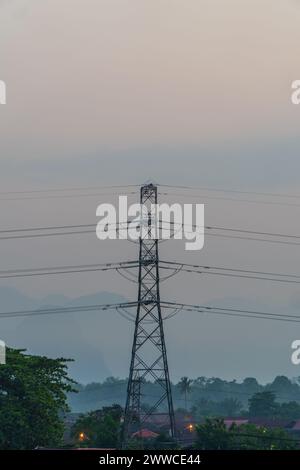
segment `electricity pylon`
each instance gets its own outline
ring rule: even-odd
[[[143,221],[147,223],[143,231],[140,226],[139,253],[138,302],[128,384],[123,431],[123,447],[133,433],[142,429],[149,422],[153,422],[156,414],[164,418],[165,429],[169,431],[170,437],[175,437],[175,422],[164,334],[163,322],[160,301],[159,274],[159,267],[157,223],[151,210],[151,204],[157,204],[157,187],[151,183],[141,187],[140,194],[140,203],[146,208],[146,212],[143,216]],[[141,401],[144,395],[143,390],[146,380],[151,380],[158,384],[160,392],[156,397],[154,405],[147,411],[141,411]],[[155,238],[152,236],[156,233]]]

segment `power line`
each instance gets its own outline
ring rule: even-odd
[[[284,316],[294,318],[300,318],[300,316],[296,315],[275,314],[273,313],[261,311],[246,309],[248,310],[244,309],[229,307],[218,307],[207,305],[201,305],[187,304],[175,302],[169,302],[164,301],[162,303],[168,306],[169,305],[178,307],[179,306],[182,308],[189,308],[204,309],[208,311],[215,310],[223,311],[236,312],[251,314],[263,315],[274,316]]]
[[[0,271],[0,279],[7,278],[29,277],[36,276],[41,276],[59,274],[81,273],[90,272],[107,271],[111,270],[126,269],[134,268],[138,267],[138,261],[123,261],[125,262],[111,263],[100,263],[77,265],[56,266],[52,267],[44,267],[24,269],[8,270],[4,270]]]
[[[294,203],[282,202],[268,201],[260,200],[240,199],[224,196],[213,196],[202,194],[184,194],[173,192],[164,192],[160,195],[167,196],[179,196],[185,198],[200,198],[203,200],[207,199],[216,200],[222,200],[234,202],[239,203],[247,203],[265,205],[285,206],[296,207],[300,207],[300,204]]]
[[[103,193],[84,193],[74,194],[52,195],[47,195],[31,196],[27,197],[21,196],[23,197],[18,197],[0,198],[0,202],[7,201],[16,201],[20,200],[22,201],[31,200],[52,199],[53,199],[76,198],[106,196],[108,195],[113,196],[117,196],[120,194],[116,192],[107,192]],[[138,194],[137,191],[132,191],[130,192],[126,192],[126,194],[123,191],[123,195],[127,195],[127,196],[134,195]]]
[[[56,236],[75,235],[91,233],[96,233],[94,228],[94,230],[71,231],[65,232],[42,233],[35,234],[21,235],[17,235],[0,237],[0,240],[24,239],[33,238],[39,238]]]
[[[246,317],[256,319],[262,319],[283,321],[296,323],[300,322],[300,316],[285,314],[278,314],[266,312],[238,309],[230,307],[225,308],[201,305],[194,305],[178,303],[175,302],[161,301],[161,305],[165,308],[180,309],[187,311],[196,311],[196,312],[222,315],[226,315],[238,317]],[[135,301],[136,302],[127,302],[115,304],[107,304],[85,305],[69,307],[61,307],[45,308],[36,310],[25,310],[6,312],[0,312],[0,318],[30,316],[37,316],[53,314],[73,313],[87,311],[107,310],[112,309],[137,307],[139,303]],[[151,306],[151,301],[147,302],[147,305]]]
[[[252,279],[288,283],[295,283],[299,285],[300,281],[293,280],[288,278],[300,279],[300,275],[265,272],[222,267],[199,265],[191,265],[191,264],[161,260],[161,269],[175,271],[175,273],[182,272],[201,274],[207,274]],[[44,267],[0,270],[0,278],[10,278],[40,276],[58,274],[80,273],[136,268],[138,267],[138,260],[134,261],[128,261],[112,263],[99,263],[75,265],[50,266]],[[266,274],[274,277],[264,277]],[[222,271],[217,273],[213,270]],[[285,279],[280,279],[281,276]],[[259,276],[254,275],[259,274]]]
[[[135,267],[139,266],[139,292],[138,301],[118,303],[62,307],[51,307],[32,310],[24,310],[0,313],[1,318],[9,318],[111,310],[121,311],[130,318],[131,314],[126,310],[138,307],[135,322],[135,330],[124,420],[125,438],[131,435],[132,417],[140,414],[141,385],[148,374],[153,381],[153,377],[163,388],[160,398],[147,413],[145,417],[153,415],[163,401],[167,399],[171,435],[175,436],[175,424],[171,391],[163,329],[163,319],[161,307],[172,310],[165,319],[170,318],[182,310],[229,316],[300,323],[300,316],[242,309],[230,307],[216,307],[204,305],[194,305],[172,302],[161,302],[159,290],[159,269],[158,240],[148,242],[153,222],[150,203],[157,201],[157,187],[152,184],[142,185],[140,202],[146,204],[148,217],[147,234],[144,238],[141,234],[139,241],[140,246],[139,263],[135,261],[91,266],[84,265],[50,268],[39,268],[35,271],[30,270],[8,271],[1,273],[4,277],[41,275],[52,274],[61,274],[65,272],[84,272],[88,270],[105,270]],[[88,233],[95,233],[95,224],[82,224],[78,226],[60,226],[27,228],[8,231],[3,231],[0,239],[29,238]],[[216,267],[208,273],[242,277],[268,276],[267,273],[257,273],[245,270],[227,270],[222,266],[219,271]],[[156,357],[148,363],[147,357],[142,355],[140,350],[146,342],[150,346],[154,346]],[[229,227],[228,231],[235,233],[269,236],[280,238],[288,238],[281,234],[274,234],[233,229]],[[180,266],[186,271],[205,269],[200,267]],[[228,228],[211,226],[206,229],[210,231],[226,230]],[[278,280],[282,282],[299,282],[288,278],[282,279],[274,279],[271,273],[272,280]],[[118,230],[122,230],[122,225],[110,223]],[[59,197],[54,194],[45,193],[49,197]],[[282,243],[297,244],[281,240]],[[238,238],[229,234],[227,237]],[[155,327],[148,325],[155,322]],[[66,193],[65,197],[72,197]],[[296,234],[293,238],[299,238]]]
[[[239,313],[230,313],[211,310],[210,309],[209,314],[217,315],[234,317],[239,318],[248,318],[254,320],[252,319],[267,320],[284,322],[293,323],[300,323],[300,318],[299,316],[299,320],[295,320],[287,318],[283,318],[287,316],[287,315],[282,316],[284,317],[271,317],[260,315],[254,316],[256,315],[251,315]],[[193,311],[201,313],[206,313],[202,310],[192,309],[187,308],[183,308],[182,310],[187,311]]]
[[[62,188],[55,187],[57,188],[51,188],[35,190],[9,191],[0,191],[0,195],[11,194],[25,194],[40,193],[57,192],[80,191],[90,190],[113,189],[131,188],[136,187],[140,187],[140,185],[136,184],[129,184],[127,185],[118,185],[90,186],[77,187],[79,186],[72,187]]]
[[[244,233],[248,234],[263,235],[275,237],[280,237],[289,238],[300,239],[300,236],[298,235],[284,234],[282,233],[257,231],[245,229],[225,227],[215,226],[206,226],[205,229],[208,230],[214,230],[234,232]]]
[[[169,262],[165,261],[161,261],[162,264],[161,269],[168,270],[173,268],[164,265],[178,266],[182,268],[177,272],[183,272],[210,275],[214,275],[226,277],[242,278],[247,279],[261,280],[265,281],[285,283],[290,284],[300,284],[300,280],[298,281],[293,279],[300,279],[300,276],[292,274],[269,273],[257,271],[246,270],[230,268],[221,267],[201,266],[194,266],[191,268],[186,268],[183,266],[192,266],[183,263]]]
[[[164,187],[169,188],[189,190],[195,190],[217,192],[229,193],[242,194],[257,195],[261,195],[271,197],[272,197],[295,198],[300,199],[300,195],[290,194],[285,193],[263,192],[254,191],[250,191],[231,189],[216,188],[201,186],[192,186],[176,185],[158,184],[159,187]]]
[[[232,232],[249,234],[256,235],[263,235],[273,237],[287,238],[300,239],[300,235],[287,234],[281,233],[271,232],[261,231],[246,229],[228,227],[220,226],[214,226],[206,225],[208,226],[204,226],[204,228],[204,229],[209,230]],[[191,224],[190,227],[195,228],[199,228],[203,229],[203,228],[194,224]],[[176,223],[172,222],[168,222],[176,225],[181,225]],[[188,226],[188,224],[180,224],[184,227],[185,225]]]
[[[0,191],[0,196],[4,195],[23,195],[32,194],[41,195],[49,193],[59,193],[76,192],[89,191],[113,189],[136,188],[141,186],[138,184],[129,184],[125,185],[105,185],[83,186],[63,187],[29,190],[5,191]],[[219,188],[203,186],[172,185],[164,184],[158,184],[157,186],[164,188],[169,188],[187,190],[193,190],[213,192],[223,193],[240,194],[259,196],[273,197],[293,199],[300,199],[300,195],[281,193],[269,192],[249,191],[224,188]],[[182,193],[181,196],[185,197],[190,195]],[[258,201],[245,201],[248,202],[260,202]],[[76,195],[72,195],[69,197],[76,197]],[[10,199],[1,199],[5,201]],[[56,196],[60,198],[64,196]],[[115,194],[113,193],[105,193],[108,194]],[[38,197],[43,198],[43,195]]]
[[[68,229],[77,228],[85,228],[94,227],[97,225],[94,223],[90,223],[88,224],[82,224],[60,225],[42,226],[36,227],[32,227],[16,228],[10,229],[0,230],[0,234],[3,233],[8,233],[29,232],[39,231],[50,230]],[[128,220],[124,222],[117,222],[112,224],[108,224],[106,225],[112,226],[127,225],[136,221],[132,220]]]
[[[87,224],[86,227],[94,226],[94,230],[77,230],[57,232],[41,233],[31,233],[24,235],[1,236],[0,235],[0,240],[23,239],[30,238],[34,238],[54,236],[74,235],[85,234],[92,234],[90,233],[96,234],[96,225]],[[20,229],[19,231],[27,231],[25,232],[48,230],[46,226],[45,228],[33,228],[32,230],[28,229]],[[107,229],[107,232],[113,230],[118,232],[122,229],[115,226],[115,228]],[[79,225],[78,227],[83,229],[86,225]],[[11,232],[18,232],[17,228]],[[117,225],[115,224],[109,224],[112,225]],[[6,232],[10,232],[9,230]],[[54,229],[54,227],[51,228]]]
[[[71,231],[61,232],[45,233],[41,233],[22,235],[0,236],[0,240],[26,239],[33,238],[40,238],[58,236],[72,235],[91,234],[91,233],[95,234],[97,230],[85,230]],[[257,238],[236,236],[230,235],[214,234],[210,233],[205,235],[215,237],[231,239],[248,240],[259,242],[264,242],[274,244],[280,244],[292,246],[299,246],[300,243],[281,240],[272,240]]]
[[[179,307],[185,311],[193,311],[201,313],[205,313],[221,315],[225,315],[237,317],[243,317],[255,319],[262,319],[280,321],[293,322],[297,323],[300,322],[300,316],[297,315],[283,314],[251,310],[240,309],[229,307],[219,307],[200,305],[195,305],[185,304],[174,302],[168,302],[162,301],[162,305],[166,308],[170,308]]]
[[[281,317],[270,317],[262,315],[254,315],[239,313],[220,312],[220,311],[209,310],[209,312],[202,309],[190,308],[184,307],[180,310],[190,312],[207,313],[214,315],[227,316],[239,318],[243,318],[256,319],[263,320],[278,321],[293,323],[300,323],[300,320],[295,320],[287,318],[288,319],[284,318],[286,316],[285,315]],[[164,308],[169,308],[171,307],[164,306]]]
[[[0,241],[3,240],[20,239],[46,237],[54,236],[75,235],[94,233],[96,232],[96,223],[88,224],[54,225],[48,226],[16,228],[0,230]],[[291,239],[300,239],[300,235],[256,231],[230,227],[212,226],[205,226],[204,229],[211,231],[223,231],[236,233],[261,235],[265,235],[271,237],[277,237]],[[248,240],[254,241],[299,246],[300,242],[294,242],[283,240],[277,240],[262,238],[244,236],[219,234],[211,233],[206,233],[205,236],[210,236],[233,239]],[[202,228],[192,224],[181,224],[174,222],[159,221],[163,223],[168,223],[172,225],[178,225],[182,227],[187,226],[195,228]],[[119,222],[115,224],[108,224],[114,228],[110,229],[118,231],[123,227],[118,228]],[[135,222],[133,219],[120,224],[128,225]],[[159,228],[163,230],[167,230],[164,226]],[[10,233],[14,235],[5,235]],[[78,230],[70,230],[72,229],[80,229]],[[1,236],[2,233],[5,236]],[[126,229],[125,225],[123,228]]]
[[[279,244],[293,246],[299,246],[300,244],[300,243],[296,242],[292,242],[281,240],[276,240],[261,238],[237,236],[233,235],[216,234],[212,233],[208,233],[204,236],[230,239],[243,240],[260,242],[274,244]]]
[[[94,223],[92,224],[63,225],[51,226],[29,227],[0,230],[0,234],[13,233],[17,233],[17,235],[0,236],[0,240],[19,239],[27,238],[46,237],[51,236],[70,235],[79,234],[96,233],[96,225],[98,225]],[[125,225],[136,223],[133,219],[132,221],[118,222],[111,224],[107,224],[107,227],[111,226],[112,228],[105,230],[108,232],[113,230],[118,232],[123,229],[127,229]],[[73,229],[77,228],[80,230],[74,230],[58,232],[52,232],[52,230],[60,230]],[[92,227],[93,227],[93,230],[84,230]],[[23,233],[27,233],[24,235],[19,235],[19,233]],[[43,233],[48,231],[50,231],[49,233]],[[31,232],[38,232],[36,233],[29,233]],[[136,228],[140,228],[137,225]]]
[[[159,222],[166,223],[172,225],[176,225],[184,228],[185,226],[197,229],[213,230],[218,231],[227,231],[232,232],[249,234],[256,235],[264,235],[274,237],[287,238],[300,239],[300,235],[288,234],[280,233],[265,231],[261,231],[246,229],[237,228],[220,226],[215,226],[209,225],[201,226],[194,224],[188,224],[171,221],[166,221],[162,220]]]
[[[34,316],[37,316],[70,313],[85,312],[103,310],[107,310],[125,307],[125,308],[136,307],[138,302],[123,302],[125,303],[109,304],[83,305],[79,306],[65,307],[59,307],[47,308],[31,310],[25,310],[6,312],[0,312],[0,318],[6,318]]]
[[[38,231],[49,230],[69,229],[71,228],[82,228],[95,227],[95,224],[77,224],[75,225],[65,225],[45,226],[34,227],[18,228],[0,230],[0,234],[3,233],[9,233],[28,232]]]
[[[244,273],[248,273],[266,275],[270,275],[283,277],[287,277],[300,278],[300,275],[282,273],[266,272],[261,271],[249,270],[234,268],[221,267],[204,265],[198,265],[185,263],[181,262],[171,261],[160,260],[161,263],[179,266],[196,268],[207,269],[213,269],[238,272]]]
[[[273,244],[279,244],[293,246],[299,246],[300,242],[294,242],[283,240],[277,240],[265,238],[252,237],[248,236],[237,235],[233,235],[214,233],[208,232],[210,233],[205,233],[205,237],[215,237],[219,238],[232,239],[252,241],[268,243]],[[195,232],[185,230],[185,233],[188,233],[195,234]],[[213,230],[209,227],[205,226],[204,229]],[[288,238],[293,237],[298,237],[299,236],[295,236],[287,235]],[[281,234],[277,236],[285,237],[285,235]],[[178,224],[183,227],[184,225]],[[233,229],[233,231],[237,231],[238,232],[237,230]],[[203,227],[197,227],[203,229]],[[221,228],[218,230],[222,230]],[[276,236],[276,234],[273,235]]]

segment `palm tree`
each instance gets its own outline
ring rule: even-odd
[[[185,410],[187,410],[187,394],[191,392],[191,385],[193,381],[187,377],[182,377],[179,382],[178,385],[179,388],[182,394],[184,394],[185,400]]]

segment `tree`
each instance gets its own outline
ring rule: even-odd
[[[282,428],[273,428],[259,427],[253,424],[244,424],[238,427],[234,425],[230,430],[230,432],[234,437],[234,449],[245,450],[288,450],[297,449],[298,445],[296,440],[292,439],[290,435]]]
[[[272,391],[278,395],[282,395],[286,396],[288,395],[292,397],[295,392],[299,394],[299,389],[297,385],[291,382],[292,381],[285,376],[276,376],[272,383],[266,385],[265,391],[266,390]]]
[[[214,401],[203,398],[198,400],[191,410],[194,415],[197,419],[201,419],[204,417],[232,417],[241,414],[245,413],[242,409],[242,403],[234,398],[227,398],[221,401]]]
[[[74,390],[73,386],[75,382],[68,377],[67,370],[67,364],[68,360],[60,358],[56,359],[25,354],[25,350],[18,350],[7,348],[7,363],[0,366],[0,449],[32,449],[38,446],[61,446],[64,429],[62,418],[64,413],[68,411],[66,394]]]
[[[208,418],[205,422],[206,423],[196,426],[197,438],[195,444],[195,448],[202,450],[226,450],[232,448],[232,440],[230,435],[223,420],[218,418],[212,419]]]
[[[274,417],[278,411],[279,405],[275,402],[275,398],[276,398],[274,393],[269,391],[265,391],[263,392],[259,392],[253,395],[249,400],[249,415],[253,417]]]
[[[297,441],[291,438],[289,434],[284,430],[280,428],[272,428],[258,427],[253,424],[245,424],[238,426],[234,424],[228,429],[222,419],[207,419],[205,423],[196,427],[197,437],[195,444],[195,448],[202,450],[272,450],[297,449]]]
[[[278,412],[278,414],[280,418],[293,420],[300,419],[300,404],[294,401],[293,401],[285,403],[281,403]]]
[[[249,377],[245,378],[242,384],[242,389],[243,387],[244,391],[250,394],[253,394],[259,392],[262,387],[261,387],[257,381],[257,379],[252,377]]]
[[[227,398],[222,401],[219,404],[220,413],[223,415],[228,416],[234,416],[238,414],[241,411],[242,407],[242,403],[235,398]]]
[[[205,398],[201,398],[201,399],[197,401],[196,405],[193,406],[191,410],[196,419],[202,419],[203,417],[207,418],[212,416],[216,417],[218,413],[216,407],[217,409],[217,403],[213,401],[209,400]]]
[[[109,407],[105,407],[100,410],[94,411],[80,416],[72,428],[71,434],[80,447],[111,447],[116,448],[119,443],[121,424],[122,408],[118,405],[114,405]]]
[[[191,385],[193,381],[187,377],[182,377],[179,383],[178,382],[178,386],[182,394],[184,394],[185,400],[185,408],[187,411],[187,394],[191,392]]]

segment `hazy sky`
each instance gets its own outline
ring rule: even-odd
[[[95,152],[104,158],[105,152],[118,151],[123,152],[156,146],[171,148],[217,145],[220,152],[223,145],[235,143],[248,145],[255,139],[264,140],[293,138],[298,135],[299,109],[290,105],[290,84],[299,74],[298,56],[300,5],[297,1],[285,0],[172,0],[12,0],[2,4],[0,19],[0,36],[1,78],[7,82],[9,106],[1,110],[1,144],[5,158],[29,158],[38,159],[85,156]]]
[[[187,184],[221,188],[299,193],[300,155],[300,106],[292,106],[290,98],[292,81],[300,78],[299,55],[300,33],[300,1],[290,0],[0,0],[0,79],[7,83],[7,106],[0,106],[0,191],[11,191],[111,184],[141,183],[149,179],[168,184]],[[266,379],[278,372],[299,375],[299,369],[289,363],[291,341],[300,337],[294,326],[242,320],[193,318],[189,324],[181,315],[167,329],[172,368],[178,376],[188,373],[240,377],[251,374]],[[298,287],[242,280],[181,277],[164,286],[163,297],[189,302],[219,302],[227,305],[262,308],[272,311],[297,310],[300,304]],[[99,262],[137,257],[134,246],[112,242],[104,246],[92,236],[15,241],[2,241],[0,248],[1,269]],[[206,238],[204,250],[193,255],[184,252],[182,243],[161,246],[165,257],[210,264],[299,274],[299,248]],[[111,202],[107,196],[56,199],[2,200],[16,198],[3,193],[0,197],[1,228],[96,222],[95,212],[98,202]],[[300,234],[299,207],[295,205],[274,205],[206,199],[204,194],[192,202],[206,202],[206,223],[288,233]],[[135,298],[136,288],[114,275],[104,274],[1,281],[1,285],[14,287],[33,298],[42,298],[49,294],[64,294],[72,298],[104,290]],[[125,375],[126,369],[119,367],[117,357],[109,363],[111,355],[102,347],[110,371]],[[101,331],[103,342],[111,332]],[[205,354],[206,363],[194,361]],[[129,335],[124,341],[130,345]]]

